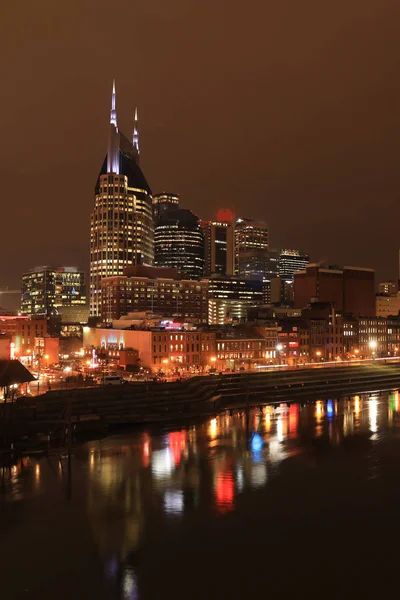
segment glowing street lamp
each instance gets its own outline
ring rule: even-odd
[[[211,362],[215,363],[217,360],[218,359],[214,356],[210,357],[210,362]]]
[[[283,345],[281,344],[277,344],[276,349],[278,357],[278,363],[280,366],[281,362],[281,353],[283,349]]]
[[[369,343],[369,347],[370,347],[373,358],[375,355],[377,346],[377,342],[375,340],[371,340]]]
[[[163,364],[167,365],[169,363],[169,359],[168,358],[164,358],[162,361]]]

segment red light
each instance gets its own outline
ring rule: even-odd
[[[233,509],[234,489],[234,485],[231,471],[229,472],[219,471],[218,476],[216,490],[216,496],[218,508],[220,512],[228,512]]]
[[[144,434],[145,442],[144,440],[143,447],[143,466],[147,468],[149,466],[150,462],[150,445],[149,438],[147,434]]]
[[[186,432],[183,430],[179,432],[171,432],[168,436],[169,440],[169,444],[174,460],[175,466],[179,465],[181,458],[182,451],[185,449],[186,441]]]
[[[299,416],[299,407],[296,403],[295,405],[291,405],[289,409],[289,429],[290,433],[295,433],[297,429]]]
[[[217,211],[216,216],[216,220],[220,222],[222,222],[233,223],[235,219],[235,214],[232,210],[224,208],[222,208]]]

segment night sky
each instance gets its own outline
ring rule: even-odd
[[[21,273],[38,264],[88,265],[89,219],[93,203],[93,188],[106,151],[112,79],[116,78],[119,127],[130,137],[135,104],[139,106],[141,165],[154,193],[164,189],[181,194],[181,203],[205,219],[213,216],[218,207],[232,207],[238,215],[265,220],[270,226],[272,247],[298,247],[310,253],[312,259],[377,268],[378,279],[397,276],[399,202],[400,76],[399,0],[340,0],[331,3],[318,0],[196,0],[70,0],[67,4],[51,0],[24,0],[3,5],[1,19],[1,104],[2,256],[0,286],[19,287]]]

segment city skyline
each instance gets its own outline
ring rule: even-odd
[[[77,29],[73,39],[50,25],[59,14],[52,4],[44,12],[29,6],[18,19],[14,7],[6,7],[8,27],[1,41],[12,58],[5,66],[2,107],[3,167],[3,214],[6,222],[19,223],[18,237],[10,226],[3,234],[3,253],[10,255],[0,272],[0,286],[18,287],[21,273],[37,264],[76,264],[88,271],[87,232],[95,181],[105,148],[110,83],[114,76],[120,86],[122,130],[131,131],[135,106],[139,106],[142,164],[153,191],[171,190],[180,194],[184,206],[208,220],[221,205],[233,208],[236,213],[269,223],[272,247],[303,248],[316,261],[323,259],[340,264],[361,264],[376,269],[380,280],[397,276],[396,252],[399,245],[395,225],[398,212],[397,150],[400,128],[398,91],[393,84],[398,43],[395,24],[398,7],[389,1],[364,3],[361,15],[356,0],[334,8],[321,23],[322,7],[313,1],[306,7],[292,7],[289,16],[283,6],[257,6],[258,14],[244,15],[233,6],[229,16],[218,7],[185,8],[177,2],[168,7],[157,2],[151,7],[125,5],[123,28],[109,31],[107,13],[99,1],[96,14],[73,11],[64,17],[66,26],[73,21]],[[218,31],[225,25],[233,32],[221,47]],[[107,31],[107,42],[99,48],[98,41]],[[128,34],[134,21],[135,36]],[[151,49],[146,40],[152,31]]]

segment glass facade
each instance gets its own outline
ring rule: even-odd
[[[191,211],[184,209],[170,209],[162,213],[156,223],[154,237],[155,266],[162,267],[174,268],[181,274],[185,275],[189,278],[194,279],[201,278],[204,273],[204,235],[198,219]]]
[[[33,268],[29,273],[25,273],[22,277],[22,287],[21,310],[22,314],[29,315],[41,314],[48,315],[62,314],[64,308],[71,313],[71,308],[76,308],[77,313],[83,309],[86,305],[86,290],[84,278],[84,273],[75,267],[60,267],[54,268],[47,266]]]
[[[162,213],[174,207],[175,209],[179,208],[179,195],[165,192],[153,195],[153,216],[156,221]]]
[[[309,262],[309,256],[305,254],[298,250],[282,249],[280,253],[279,260],[279,276],[284,279],[285,278],[293,278],[294,273],[305,268]]]
[[[234,274],[234,228],[232,223],[213,221],[201,221],[205,236],[205,274],[208,275],[214,274],[230,276]]]

